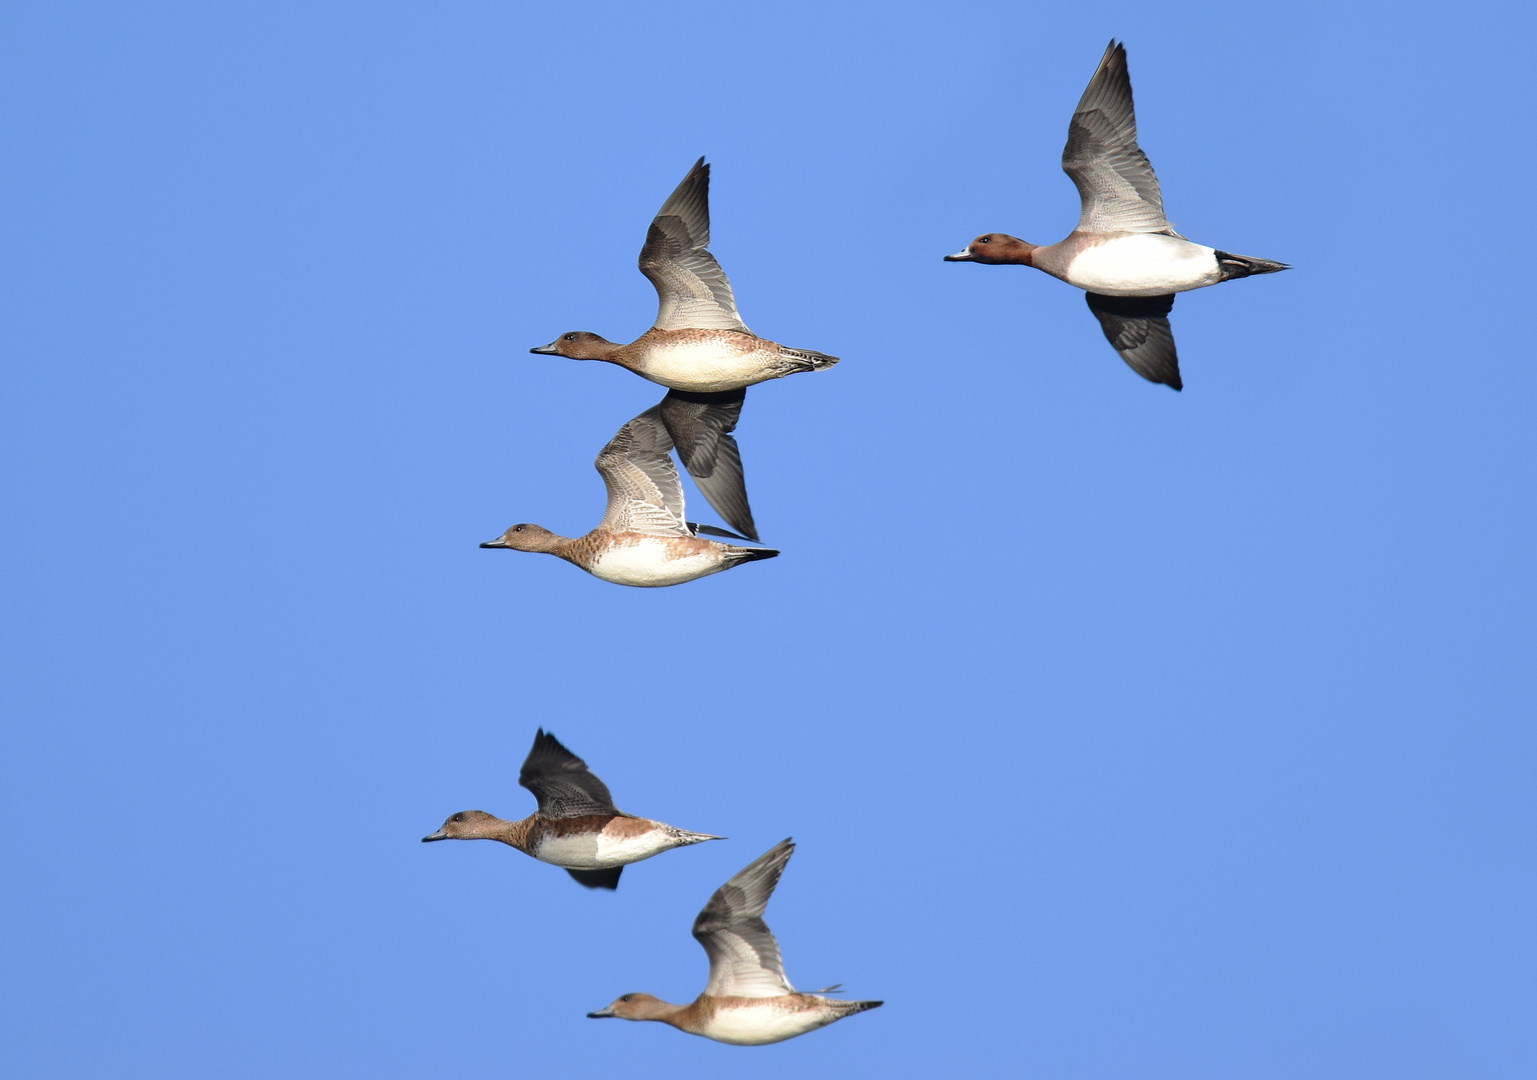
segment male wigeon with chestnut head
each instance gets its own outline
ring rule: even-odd
[[[1040,247],[1005,233],[986,233],[944,261],[1032,266],[1086,291],[1088,304],[1110,343],[1131,368],[1150,381],[1182,389],[1175,343],[1168,319],[1176,294],[1234,279],[1288,269],[1283,263],[1234,254],[1190,242],[1175,231],[1164,215],[1160,188],[1150,163],[1138,145],[1132,95],[1124,47],[1112,40],[1081,98],[1072,118],[1061,164],[1080,192],[1081,214],[1078,226],[1061,242]]]

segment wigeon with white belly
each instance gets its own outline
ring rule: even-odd
[[[616,889],[623,867],[674,848],[722,838],[686,831],[664,823],[622,813],[614,807],[608,787],[553,736],[540,729],[520,772],[518,783],[534,793],[539,806],[535,813],[519,821],[507,821],[476,809],[453,814],[438,831],[421,839],[425,842],[453,839],[489,839],[501,841],[543,862],[564,868],[576,881],[590,888]]]
[[[1112,40],[1082,96],[1071,121],[1061,165],[1081,194],[1081,216],[1077,226],[1064,241],[1041,247],[1000,232],[978,236],[964,251],[944,257],[948,261],[1032,266],[1086,291],[1088,304],[1110,343],[1131,368],[1150,381],[1182,389],[1175,344],[1168,320],[1176,294],[1243,277],[1288,269],[1287,264],[1234,254],[1193,243],[1177,233],[1165,217],[1159,184],[1145,153],[1138,147],[1132,94],[1124,47]]]
[[[634,342],[622,345],[585,330],[565,333],[548,345],[530,349],[534,353],[613,363],[670,389],[699,393],[722,393],[793,374],[827,369],[839,359],[816,351],[790,348],[754,335],[740,319],[729,280],[707,247],[710,237],[708,202],[709,167],[701,157],[656,214],[639,257],[639,268],[658,290],[659,312],[654,326]]]
[[[879,1001],[846,1001],[824,996],[838,987],[799,993],[787,982],[777,942],[761,916],[795,845],[787,839],[735,875],[714,894],[694,922],[692,932],[709,956],[710,971],[706,989],[688,1005],[673,1005],[643,992],[626,994],[588,1017],[659,1021],[691,1034],[734,1045],[761,1045],[787,1040],[883,1004]]]
[[[563,559],[607,582],[638,587],[671,586],[780,554],[775,549],[746,547],[701,538],[700,533],[746,540],[729,531],[685,521],[683,488],[670,455],[676,443],[692,454],[711,457],[709,485],[700,487],[727,517],[752,529],[739,456],[729,432],[736,416],[729,404],[712,404],[702,395],[673,394],[624,425],[598,455],[595,464],[607,487],[608,498],[604,517],[590,533],[571,539],[530,523],[515,525],[481,547],[547,553]]]

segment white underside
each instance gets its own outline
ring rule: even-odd
[[[1086,247],[1067,265],[1064,281],[1087,291],[1115,296],[1154,296],[1192,290],[1217,283],[1222,278],[1213,249],[1180,238],[1159,234],[1131,234]]]
[[[538,860],[568,869],[588,870],[605,869],[627,865],[652,857],[677,845],[662,830],[655,830],[638,836],[612,837],[604,835],[573,836],[545,839],[534,856]]]
[[[721,1042],[738,1045],[760,1045],[782,1041],[812,1031],[829,1023],[835,1018],[818,1010],[805,1009],[787,1010],[776,1007],[774,998],[766,998],[760,1004],[719,1009],[701,1033],[706,1037]]]
[[[709,342],[655,347],[646,353],[644,377],[667,387],[691,392],[712,393],[738,389],[778,376],[781,367],[769,361],[760,353],[743,353]]]
[[[725,569],[728,564],[713,551],[676,558],[668,557],[665,540],[659,539],[654,542],[639,542],[609,549],[601,555],[589,570],[593,575],[608,582],[638,587],[663,587],[690,581]]]

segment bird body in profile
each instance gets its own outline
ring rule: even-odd
[[[638,266],[658,291],[659,310],[654,326],[630,344],[615,343],[588,331],[568,331],[549,344],[531,349],[533,353],[613,363],[668,388],[693,393],[721,393],[801,372],[821,370],[836,364],[839,358],[815,351],[790,348],[754,335],[741,320],[729,280],[709,250],[710,228],[708,204],[709,167],[701,157],[659,210],[648,229]]]
[[[567,332],[550,344],[529,351],[580,360],[598,360],[622,366],[648,380],[676,390],[703,393],[719,393],[794,374],[824,369],[836,363],[838,358],[807,350],[791,349],[740,330],[692,328],[668,329],[653,328],[628,345],[609,341],[594,333],[582,331]]]
[[[1238,278],[1287,270],[1286,264],[1231,253],[1193,243],[1177,233],[1165,217],[1159,184],[1147,157],[1138,146],[1133,101],[1124,47],[1112,40],[1082,96],[1072,119],[1061,163],[1080,193],[1081,213],[1077,227],[1064,240],[1052,245],[1035,245],[1003,233],[984,234],[945,261],[1032,266],[1086,291],[1088,303],[1107,339],[1131,368],[1148,380],[1182,389],[1177,353],[1168,318],[1176,294]]]
[[[497,538],[479,546],[553,554],[608,582],[637,587],[661,587],[675,585],[779,554],[775,549],[747,547],[701,538],[701,532],[731,537],[735,534],[685,521],[683,489],[670,455],[675,440],[669,425],[693,439],[692,453],[702,453],[704,444],[713,444],[712,476],[700,487],[752,527],[734,440],[728,435],[735,418],[729,406],[677,400],[672,396],[626,423],[594,461],[609,494],[605,514],[597,527],[581,537],[569,538],[530,523],[514,525]]]
[[[777,942],[761,916],[795,845],[786,839],[734,876],[714,894],[694,922],[692,932],[710,958],[710,975],[704,992],[688,1005],[675,1005],[643,993],[624,994],[607,1007],[588,1014],[591,1018],[616,1018],[659,1021],[692,1034],[735,1045],[764,1045],[796,1037],[853,1014],[881,1006],[881,1001],[846,1001],[825,996],[836,986],[813,992],[797,992],[786,980]]]
[[[477,809],[452,814],[438,831],[423,838],[423,843],[451,839],[489,839],[501,841],[537,859],[564,868],[576,881],[591,888],[616,889],[623,867],[671,849],[722,837],[685,831],[667,824],[623,813],[614,807],[608,787],[589,770],[583,761],[564,747],[554,736],[540,729],[521,769],[518,783],[536,794],[539,809],[524,819],[509,822]]]
[[[827,369],[839,359],[816,351],[790,348],[754,335],[741,320],[729,280],[708,249],[710,230],[708,203],[709,167],[701,157],[659,210],[649,228],[638,266],[657,289],[659,307],[655,325],[632,343],[615,343],[589,331],[570,331],[532,353],[613,363],[670,389],[658,415],[668,429],[682,461],[702,493],[734,530],[747,539],[758,539],[742,484],[740,459],[731,432],[738,421],[748,385],[797,373]],[[670,584],[684,564],[706,566],[714,548],[689,553],[677,544],[668,549],[667,572],[654,575],[637,567],[662,549],[651,552],[612,549],[607,566],[622,577],[659,576],[655,584]]]

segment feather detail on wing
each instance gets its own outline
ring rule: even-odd
[[[1150,297],[1120,297],[1091,293],[1085,293],[1088,306],[1098,320],[1107,339],[1127,364],[1137,373],[1150,381],[1167,385],[1176,390],[1182,389],[1176,347],[1168,317],[1175,299],[1175,294]]]
[[[601,780],[589,771],[584,761],[569,751],[552,735],[540,729],[521,768],[518,783],[536,795],[540,816],[555,819],[617,814],[609,790]]]
[[[622,427],[598,455],[594,465],[603,477],[608,493],[608,501],[600,527],[611,532],[635,532],[660,536],[692,536],[685,521],[683,489],[670,453],[674,445],[660,414],[662,406],[658,405],[637,416]]]
[[[671,390],[660,404],[660,416],[684,465],[701,493],[725,521],[747,538],[756,541],[758,537],[747,496],[739,447],[731,432],[735,429],[745,397],[745,389],[716,393],[699,393]]]
[[[706,951],[710,961],[710,974],[705,993],[717,997],[771,998],[794,993],[783,972],[783,966],[777,942],[761,916],[793,849],[793,842],[787,839],[747,866],[716,891],[694,922],[692,933]]]
[[[660,209],[649,228],[639,259],[639,268],[658,291],[659,303],[656,330],[713,329],[750,333],[739,317],[729,280],[707,247],[709,238],[708,185],[710,168],[701,158]]]
[[[1112,40],[1082,96],[1072,118],[1061,165],[1077,187],[1082,202],[1078,230],[1091,233],[1128,232],[1173,232],[1164,214],[1159,185],[1148,158],[1138,146],[1132,93],[1124,47]]]

